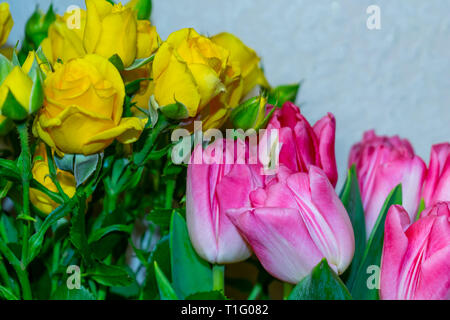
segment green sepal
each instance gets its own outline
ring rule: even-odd
[[[53,9],[53,5],[51,4],[48,9],[46,14],[44,15],[42,11],[37,8],[32,15],[28,20],[25,27],[25,35],[28,42],[32,44],[32,48],[35,49],[39,46],[42,41],[47,37],[48,33],[48,29],[52,23],[56,20],[56,15]]]
[[[138,0],[135,6],[135,10],[137,11],[137,16],[138,20],[149,20],[151,15],[152,9],[152,0]]]
[[[159,108],[161,111],[167,118],[175,120],[181,120],[185,119],[189,117],[188,109],[187,108],[183,103],[176,101],[175,103],[164,106],[162,106]]]
[[[2,115],[11,119],[15,121],[21,121],[25,120],[28,116],[28,112],[27,111],[17,100],[10,90],[8,89],[7,97],[6,98],[2,107],[0,108],[1,110]]]
[[[253,97],[247,100],[232,110],[230,116],[230,120],[234,128],[239,129],[247,130],[251,128],[255,128],[258,118],[260,118],[260,113],[265,111],[264,105],[261,109],[261,100],[264,97],[259,96]]]
[[[39,66],[36,55],[35,56],[30,70],[28,74],[32,81],[33,81],[33,85],[31,91],[29,105],[29,111],[28,109],[29,114],[33,114],[40,109],[44,101],[43,78],[43,74]]]
[[[122,60],[118,54],[115,54],[108,59],[116,68],[119,72],[124,70],[124,65]]]
[[[145,58],[137,59],[129,66],[125,68],[122,69],[126,71],[131,71],[139,68],[149,63],[154,60],[155,54]]]
[[[0,55],[0,86],[6,78],[13,69],[14,67],[10,60],[1,54]]]

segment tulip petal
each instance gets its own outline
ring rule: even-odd
[[[229,209],[250,208],[249,193],[253,190],[262,186],[262,182],[259,176],[255,175],[247,165],[235,164],[229,173],[223,177],[216,187],[216,192],[219,202],[220,208],[220,212],[226,213]],[[236,228],[229,219],[226,214],[219,215],[219,232],[220,236],[218,240],[218,263],[236,262],[247,259],[251,254],[248,246],[239,234]]]
[[[402,262],[408,247],[408,239],[404,233],[404,231],[410,223],[409,215],[400,205],[394,205],[388,211],[385,224],[385,229],[384,242],[381,263],[380,288],[380,295],[382,299],[389,300],[398,299],[398,293],[399,281],[402,271]]]
[[[336,163],[335,152],[335,140],[336,122],[333,114],[329,113],[318,121],[313,127],[315,133],[318,138],[319,142],[319,147],[320,167],[322,168],[332,184],[335,188],[338,178],[337,167]]]
[[[236,227],[240,230],[266,270],[275,277],[283,281],[291,283],[296,283],[304,277],[319,263],[323,256],[311,238],[298,210],[287,208],[257,208],[248,210],[244,209],[228,210],[227,214]]]
[[[195,162],[188,165],[187,176],[186,203],[186,220],[191,241],[198,254],[207,261],[213,262],[217,260],[218,250],[215,230],[215,226],[212,219],[213,215],[211,205],[211,192],[209,183],[210,165],[206,164],[196,164]],[[202,155],[202,146],[198,144],[193,153],[191,159],[201,159]]]
[[[309,170],[309,177],[304,174],[294,174],[288,178],[287,183],[290,189],[294,193],[304,221],[312,238],[318,247],[325,256],[330,264],[334,264],[337,268],[338,272],[341,273],[347,268],[353,258],[354,250],[354,235],[352,226],[348,215],[343,205],[324,172],[316,166],[311,166]]]

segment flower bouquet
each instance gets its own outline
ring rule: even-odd
[[[71,7],[65,12],[54,13],[52,5],[45,14],[37,9],[26,24],[24,39],[13,48],[3,47],[0,62],[0,299],[83,299],[221,300],[228,299],[346,300],[351,299],[450,299],[450,142],[433,145],[428,166],[416,155],[410,142],[397,136],[380,136],[370,129],[352,149],[348,158],[348,173],[342,190],[336,190],[338,175],[335,153],[336,120],[331,111],[312,125],[294,103],[302,83],[272,87],[264,74],[258,54],[233,34],[202,35],[192,28],[177,30],[162,41],[150,19],[151,0],[132,0],[124,5],[110,0],[85,0],[85,8]],[[8,2],[0,3],[0,45],[5,44],[13,24]]]

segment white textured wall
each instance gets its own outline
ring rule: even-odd
[[[179,28],[194,27],[197,31],[211,35],[223,31],[233,32],[262,56],[268,80],[274,85],[305,80],[298,102],[303,104],[303,112],[313,123],[328,111],[333,112],[337,119],[337,159],[340,172],[340,186],[343,182],[348,151],[352,144],[360,139],[363,131],[374,127],[379,134],[398,134],[409,139],[413,144],[417,153],[428,161],[431,144],[450,140],[450,0],[345,0],[341,1],[323,0],[225,0],[154,0],[153,20],[162,38]],[[34,9],[36,3],[46,10],[50,0],[9,0],[16,23],[10,38],[11,43],[22,36],[24,22]],[[366,26],[366,9],[371,3],[381,7],[381,30],[369,31]],[[54,0],[55,7],[61,12],[72,3],[84,7],[83,0]]]

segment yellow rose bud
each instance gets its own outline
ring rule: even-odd
[[[53,66],[59,59],[63,62],[69,61],[70,59],[83,57],[86,53],[83,44],[83,38],[86,20],[86,12],[80,9],[80,11],[72,14],[67,13],[63,16],[58,16],[55,22],[53,22],[48,31],[48,37],[42,41],[41,45],[44,55]],[[79,15],[76,20],[73,15]]]
[[[49,175],[49,169],[45,147],[45,145],[41,143],[36,150],[32,170],[33,178],[39,182],[50,191],[58,192],[56,185],[53,182]],[[60,205],[54,201],[41,191],[31,188],[30,191],[30,200],[34,206],[42,212],[46,214],[50,213]],[[69,172],[56,169],[57,179],[64,192],[69,198],[73,197],[76,191],[76,182],[74,176]]]
[[[156,51],[156,49],[160,46],[161,40],[156,30],[156,27],[151,25],[150,21],[146,20],[137,20],[137,49],[136,58],[139,59],[146,58]]]
[[[231,61],[239,64],[241,74],[243,78],[243,94],[244,96],[253,89],[256,85],[260,85],[264,87],[270,87],[259,64],[260,60],[255,51],[248,47],[237,37],[229,33],[221,33],[212,37],[211,40],[215,43],[229,50]]]
[[[156,27],[151,25],[150,21],[144,20],[138,20],[137,49],[137,59],[144,59],[149,57],[157,50],[161,43],[161,40],[159,36],[156,31]],[[148,63],[143,66],[139,68],[132,70],[123,70],[121,73],[125,83],[128,83],[140,79],[147,79],[151,78],[151,63]],[[149,83],[148,79],[140,82],[140,88],[138,91],[140,95],[144,94],[147,90]],[[144,105],[147,105],[149,100],[149,95]]]
[[[36,57],[35,53],[31,51],[28,56],[22,67],[12,65],[4,56],[0,57],[1,61],[5,70],[9,69],[10,71],[2,81],[0,87],[0,114],[14,120],[23,120],[29,115],[35,112],[41,107],[43,98],[42,85],[42,76],[38,60],[35,61]]]
[[[82,58],[74,59],[58,67],[54,73],[49,74],[45,82],[45,98],[44,105],[33,124],[33,133],[38,136],[59,153],[80,154],[88,155],[100,152],[112,143],[116,139],[125,144],[137,141],[147,121],[136,118],[122,118],[125,90],[123,81],[117,69],[107,59],[95,54],[89,54]]]
[[[84,36],[84,47],[88,53],[96,53],[108,59],[112,56],[116,54],[120,57],[125,67],[131,65],[136,58],[137,48],[137,22],[136,13],[130,8],[117,4],[113,5],[107,1],[103,0],[86,0],[87,15],[86,26]]]
[[[8,38],[10,32],[12,28],[14,23],[9,9],[9,4],[5,2],[1,3],[0,4],[0,46],[3,46],[6,42]]]
[[[161,107],[179,102],[183,104],[187,109],[188,117],[194,117],[215,97],[226,89],[221,79],[227,67],[228,51],[215,44],[206,37],[200,35],[192,29],[183,29],[171,34],[158,50],[155,56],[152,69],[154,82],[154,96],[157,103]]]

